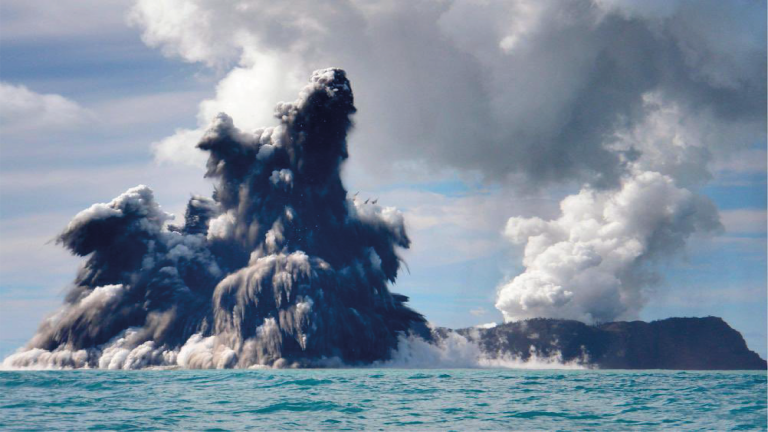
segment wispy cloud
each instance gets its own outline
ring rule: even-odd
[[[3,37],[8,40],[20,41],[27,40],[51,39],[65,37],[86,36],[90,37],[127,30],[124,15],[130,4],[130,0],[112,0],[108,1],[92,0],[81,0],[74,2],[64,2],[56,0],[38,0],[34,1],[20,0],[5,0],[0,7],[0,21]]]
[[[765,209],[737,209],[733,210],[721,211],[721,220],[725,228],[727,234],[766,234],[766,225],[768,224],[767,213]]]
[[[727,157],[716,161],[713,165],[713,170],[717,172],[748,174],[754,174],[765,173],[767,169],[768,159],[768,154],[764,148],[751,149],[747,149],[735,152]]]
[[[85,124],[89,119],[93,118],[93,114],[76,102],[57,94],[42,94],[34,92],[23,85],[15,85],[5,82],[0,82],[0,122],[4,133],[34,129],[38,134],[40,128],[53,129],[63,129],[76,127]]]
[[[486,315],[488,312],[488,310],[482,307],[478,307],[470,310],[470,314],[477,317]]]

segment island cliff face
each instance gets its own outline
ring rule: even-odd
[[[690,370],[725,370],[766,369],[766,361],[749,349],[740,333],[732,328],[720,317],[700,318],[672,318],[648,323],[639,321],[606,323],[592,326],[573,320],[536,319],[504,324],[488,329],[463,329],[456,332],[477,342],[484,353],[490,357],[512,355],[528,359],[533,349],[540,356],[552,356],[559,352],[565,362],[580,361],[601,369],[667,369]]]

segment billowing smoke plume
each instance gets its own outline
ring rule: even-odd
[[[640,124],[618,130],[608,141],[607,148],[616,153],[627,169],[616,188],[601,188],[585,185],[580,192],[562,199],[560,218],[548,221],[537,218],[511,217],[506,224],[505,235],[512,243],[524,245],[524,272],[500,287],[496,305],[507,321],[536,317],[566,318],[592,322],[602,322],[620,319],[636,319],[654,289],[662,279],[655,269],[660,260],[669,260],[683,250],[690,235],[716,233],[722,229],[716,207],[707,197],[697,194],[692,186],[700,184],[709,174],[706,168],[710,149],[725,137],[707,126],[712,114],[708,112],[682,115],[678,105],[654,93],[644,96],[643,120]]]
[[[437,171],[449,167],[497,182],[541,190],[552,184],[581,185],[582,192],[563,201],[563,217],[551,222],[513,218],[507,230],[513,241],[526,243],[525,273],[502,289],[497,303],[508,319],[542,315],[593,320],[633,317],[638,313],[654,280],[653,261],[673,256],[692,234],[711,232],[718,226],[716,212],[695,190],[712,177],[711,168],[732,152],[765,142],[766,112],[766,1],[673,0],[531,0],[416,2],[367,1],[295,2],[278,5],[266,0],[242,0],[236,8],[211,0],[136,0],[131,16],[146,43],[185,60],[213,65],[237,64],[217,86],[216,96],[202,103],[199,113],[202,125],[224,106],[238,119],[238,109],[256,94],[289,88],[293,76],[320,61],[340,63],[361,77],[360,130],[366,138],[359,148],[367,172],[404,167]],[[186,162],[197,159],[189,137],[200,131],[182,131],[155,146],[158,160]],[[247,86],[254,76],[265,79],[259,87]],[[583,217],[573,207],[584,204]],[[391,85],[391,76],[399,77],[397,86]]]
[[[738,132],[703,148],[704,158],[717,157],[724,149],[745,148],[764,137],[766,112],[766,2],[758,0],[541,0],[401,2],[382,0],[305,1],[239,0],[236,6],[214,0],[136,0],[131,16],[146,43],[187,61],[222,66],[237,64],[217,85],[215,97],[202,102],[198,116],[203,126],[220,111],[228,111],[239,124],[260,125],[253,101],[294,88],[293,81],[321,63],[339,64],[359,78],[360,135],[366,138],[357,148],[357,161],[371,171],[403,166],[441,170],[448,166],[481,174],[489,180],[512,180],[533,187],[572,180],[615,187],[627,170],[620,157],[605,142],[618,129],[637,126],[644,121],[643,99],[654,92],[677,102],[680,116],[710,111],[711,117],[703,127]],[[196,159],[191,131],[182,131],[155,147],[159,161],[188,161]],[[263,105],[263,115],[271,115],[271,106]]]
[[[281,124],[249,133],[237,129],[229,117],[220,113],[197,146],[209,153],[206,175],[216,183],[212,199],[195,196],[189,201],[183,227],[166,224],[172,217],[161,210],[148,186],[133,187],[109,203],[94,205],[76,216],[57,240],[74,254],[88,258],[69,291],[63,309],[45,321],[26,348],[5,360],[5,366],[133,368],[160,365],[208,368],[321,364],[332,360],[353,364],[387,359],[401,336],[411,333],[429,335],[423,317],[405,306],[408,297],[390,293],[387,285],[395,281],[401,263],[396,250],[410,246],[400,212],[348,198],[340,178],[340,166],[347,157],[347,135],[355,109],[350,85],[342,69],[317,70],[294,103],[280,103],[275,110]]]
[[[561,215],[557,220],[546,221],[539,218],[510,217],[504,233],[512,242],[525,245],[524,259],[525,271],[500,288],[496,305],[508,321],[537,317],[566,318],[590,322],[600,322],[635,318],[646,301],[645,289],[656,279],[651,267],[656,260],[668,257],[681,249],[690,235],[696,232],[710,232],[720,227],[716,209],[708,199],[676,186],[671,178],[657,172],[637,170],[625,177],[618,190],[602,191],[586,187],[577,194],[566,197],[561,203]]]

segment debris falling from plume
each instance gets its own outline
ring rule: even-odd
[[[355,110],[351,88],[343,69],[317,70],[294,103],[279,103],[275,110],[280,125],[247,133],[236,128],[231,118],[220,113],[197,146],[209,154],[206,176],[216,182],[213,198],[195,196],[189,201],[183,226],[168,225],[173,216],[162,211],[148,186],[133,187],[107,204],[96,204],[76,215],[57,241],[78,256],[87,257],[59,311],[44,322],[26,347],[3,361],[7,367],[94,367],[120,369],[176,365],[193,368],[311,365],[336,362],[355,364],[387,359],[404,334],[430,335],[422,316],[405,306],[407,297],[389,292],[401,265],[397,249],[410,247],[400,212],[349,198],[340,178],[340,167],[348,155],[346,138]]]

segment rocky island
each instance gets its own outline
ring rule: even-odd
[[[541,318],[503,324],[490,328],[473,328],[457,330],[458,333],[479,344],[482,351],[489,357],[509,355],[526,360],[534,353],[541,356],[561,355],[564,362],[582,362],[599,369],[666,369],[689,370],[766,370],[766,361],[748,348],[742,335],[719,317],[700,318],[671,318],[648,323],[640,321],[606,323],[594,325],[588,325],[578,321]],[[440,329],[436,332],[438,338],[447,334],[450,330]]]

